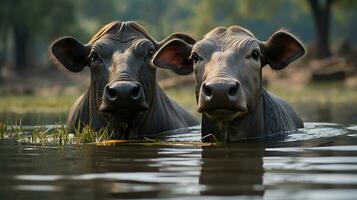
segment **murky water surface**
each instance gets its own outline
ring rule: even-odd
[[[214,146],[186,145],[119,144],[112,146],[101,146],[90,144],[79,146],[73,145],[61,147],[56,145],[48,146],[21,144],[12,140],[0,140],[0,199],[124,199],[141,198],[150,199],[154,198],[169,199],[299,199],[357,199],[357,126],[352,125],[346,126],[329,123],[306,123],[306,127],[302,132],[293,134],[281,141],[252,141]],[[190,133],[181,136],[173,135],[170,140],[186,141],[199,139],[199,131],[194,130]]]

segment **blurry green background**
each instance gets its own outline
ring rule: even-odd
[[[132,20],[139,22],[159,41],[174,32],[185,32],[197,39],[216,26],[240,25],[250,30],[261,40],[265,40],[275,31],[281,28],[286,28],[298,36],[306,45],[308,52],[306,56],[282,72],[271,71],[267,66],[264,70],[265,83],[270,90],[286,99],[295,106],[304,119],[310,121],[323,121],[350,122],[357,121],[357,80],[356,76],[357,62],[356,56],[357,32],[357,1],[349,0],[273,0],[267,1],[257,0],[119,0],[96,1],[92,0],[0,0],[0,122],[21,117],[27,123],[50,123],[65,119],[66,112],[73,102],[88,85],[88,69],[78,74],[71,73],[53,64],[48,53],[48,49],[52,41],[62,36],[74,36],[84,43],[104,25],[115,20],[127,21]],[[196,115],[192,77],[178,77],[166,71],[160,71],[158,79],[168,93]]]

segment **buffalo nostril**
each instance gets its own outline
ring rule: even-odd
[[[234,85],[232,85],[229,89],[228,94],[231,96],[235,96],[237,94],[238,90],[238,83],[234,83]]]
[[[202,88],[203,92],[207,97],[211,97],[212,96],[212,92],[211,88],[207,85],[205,84],[207,83],[203,83]]]
[[[117,92],[114,88],[110,88],[109,85],[106,89],[107,99],[112,101],[116,99],[117,97]]]
[[[130,90],[131,96],[133,99],[139,99],[141,94],[141,89],[139,85],[136,85]]]

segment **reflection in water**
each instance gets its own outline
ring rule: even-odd
[[[113,146],[100,146],[92,145],[45,146],[25,144],[21,144],[11,140],[0,140],[0,199],[108,199],[160,198],[189,199],[223,199],[318,199],[355,199],[357,192],[357,126],[342,127],[335,124],[315,124],[306,124],[306,129],[283,141],[253,142],[244,142],[214,146],[181,145],[125,144],[120,144]],[[186,134],[195,139],[197,134]],[[183,142],[189,139],[182,137]]]
[[[275,144],[271,144],[271,147],[266,148],[266,152],[264,158],[264,172],[263,182],[265,189],[264,199],[269,199],[356,199],[357,191],[357,137],[349,134],[346,130],[337,125],[325,124],[314,124],[310,130],[323,137],[312,139],[308,133],[307,137],[309,139],[303,140],[301,136],[300,139],[290,142],[282,142]],[[322,132],[318,129],[326,130],[327,136],[323,136]],[[340,134],[335,133],[340,129]],[[304,130],[309,133],[309,130]]]
[[[36,154],[31,161],[27,160],[27,166],[32,166],[31,169],[22,170],[10,169],[11,168],[4,169],[4,165],[0,164],[0,174],[8,171],[6,180],[15,180],[4,192],[4,188],[0,189],[0,198],[14,196],[17,198],[27,194],[28,199],[35,199],[40,192],[47,198],[51,196],[53,192],[60,192],[56,196],[60,199],[96,199],[113,198],[117,199],[138,198],[143,198],[168,197],[176,194],[185,195],[199,194],[198,178],[200,169],[201,147],[187,148],[174,148],[162,146],[144,146],[120,145],[107,147],[103,146],[85,145],[85,146],[62,150],[58,149],[51,152],[51,158],[47,157],[47,147],[25,147],[29,150]],[[11,166],[15,167],[22,164],[10,159],[6,166]],[[13,152],[19,158],[24,159],[21,154]],[[3,179],[0,179],[0,184],[4,185]],[[14,189],[18,192],[13,193]]]
[[[203,195],[218,195],[237,196],[235,195],[244,196],[262,196],[264,193],[263,181],[262,179],[264,171],[263,167],[264,143],[248,142],[246,143],[242,143],[238,145],[227,145],[220,147],[203,147],[202,156],[202,167],[200,177],[200,184],[204,186],[205,190],[201,191]]]
[[[155,189],[155,184],[160,184],[160,180],[156,183],[152,182],[159,173],[159,167],[155,165],[155,161],[159,156],[159,148],[144,148],[146,147],[133,148],[129,146],[117,146],[113,147],[93,146],[86,146],[86,148],[82,150],[84,160],[81,162],[82,174],[65,178],[67,179],[86,182],[91,182],[87,187],[96,198],[119,198],[123,199],[136,197],[137,198],[147,197],[148,198],[154,198],[158,196],[159,190]]]

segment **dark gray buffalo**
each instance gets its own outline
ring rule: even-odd
[[[156,68],[150,64],[153,55],[161,46],[171,39],[175,38],[179,38],[191,43],[195,41],[182,34],[174,34],[161,42],[157,42],[150,36],[146,32],[142,27],[134,22],[113,22],[103,27],[87,44],[83,44],[77,40],[71,37],[67,37],[61,38],[53,43],[51,49],[54,56],[60,63],[70,71],[75,72],[80,72],[85,66],[89,66],[91,73],[91,79],[89,88],[74,104],[69,112],[67,124],[71,132],[76,128],[81,128],[85,125],[90,125],[93,129],[98,130],[106,127],[114,129],[117,137],[126,139],[152,135],[163,131],[176,129],[191,126],[197,124],[196,120],[186,111],[166,95],[158,85],[156,81]]]
[[[303,55],[305,51],[301,43],[291,34],[282,30],[275,33],[265,42],[257,40],[251,32],[239,26],[232,26],[228,28],[224,27],[216,28],[207,34],[204,38],[193,45],[184,39],[174,39],[167,43],[158,51],[153,60],[153,64],[159,67],[170,69],[182,75],[195,71],[196,87],[196,98],[199,112],[203,113],[202,120],[202,136],[209,141],[215,137],[206,137],[212,135],[221,140],[230,142],[245,139],[262,138],[296,130],[303,127],[303,122],[290,106],[283,100],[267,92],[262,86],[262,67],[268,64],[275,70],[283,69],[290,63]]]

